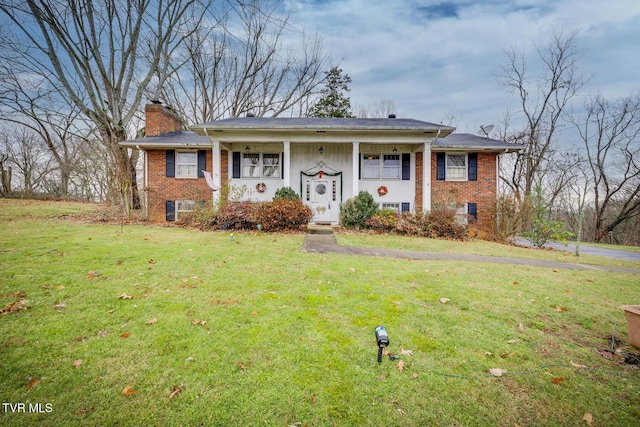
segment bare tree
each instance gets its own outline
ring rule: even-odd
[[[278,2],[267,0],[253,0],[245,2],[231,2],[224,11],[216,10],[218,19],[211,19],[209,28],[203,27],[191,34],[185,46],[183,59],[185,66],[182,71],[171,76],[171,84],[163,86],[163,96],[181,109],[184,117],[203,122],[251,113],[257,116],[276,116],[284,114],[295,114],[295,107],[313,94],[323,77],[322,71],[327,61],[318,38],[308,38],[289,23],[289,17],[280,15]],[[290,45],[295,42],[301,43],[301,47]]]
[[[524,117],[526,123],[523,129],[510,135],[509,141],[524,144],[524,150],[518,154],[511,176],[507,178],[514,193],[519,199],[529,196],[536,186],[540,186],[546,172],[555,168],[553,154],[557,152],[557,132],[562,124],[561,118],[570,101],[585,83],[577,68],[581,53],[575,46],[575,33],[567,36],[554,31],[547,46],[535,48],[541,65],[541,74],[536,77],[531,76],[525,53],[514,48],[506,52],[507,62],[502,67],[501,83],[508,89],[517,95],[520,112]]]
[[[367,106],[359,105],[355,106],[356,116],[362,118],[384,118],[388,117],[393,114],[397,114],[395,102],[389,99],[382,98],[376,101],[371,101]]]
[[[52,171],[52,166],[51,157],[48,152],[39,135],[31,129],[23,126],[19,126],[12,129],[4,130],[0,135],[0,146],[6,154],[8,163],[9,162],[14,166],[17,177],[22,181],[22,188],[24,192],[32,194],[42,187],[42,185]]]
[[[590,167],[590,179],[592,183],[595,208],[595,241],[600,242],[611,232],[628,221],[637,221],[640,216],[640,94],[636,94],[610,102],[600,95],[592,96],[585,106],[586,114],[583,120],[575,119],[574,123],[583,142],[588,163]]]
[[[63,2],[55,0],[9,0],[0,2],[0,10],[10,24],[2,44],[3,53],[0,59],[27,76],[34,76],[42,80],[41,84],[57,91],[61,97],[68,99],[97,129],[103,145],[107,148],[121,198],[123,210],[128,214],[132,205],[138,205],[135,171],[127,150],[120,148],[118,143],[128,138],[127,129],[132,118],[140,106],[144,94],[154,79],[160,87],[175,70],[171,60],[182,44],[200,24],[206,6],[199,0],[68,0]]]

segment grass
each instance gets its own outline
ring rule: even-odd
[[[37,425],[294,425],[493,425],[513,426],[582,425],[584,413],[592,414],[594,425],[638,425],[640,421],[640,370],[615,355],[612,360],[602,357],[613,346],[623,352],[639,352],[626,344],[626,325],[620,304],[638,304],[639,275],[473,263],[423,261],[304,253],[300,251],[304,235],[235,233],[201,232],[170,227],[94,225],[66,218],[67,213],[82,214],[91,206],[62,203],[0,201],[0,308],[20,299],[15,293],[24,291],[29,308],[0,316],[0,403],[42,404],[40,413],[11,412],[4,404],[0,412],[0,424],[8,426]],[[414,355],[403,355],[404,371],[387,358],[378,364],[373,328],[381,323],[388,329],[391,353],[410,349]],[[434,245],[432,250],[468,250],[469,243],[418,241],[411,244]],[[367,247],[385,242],[374,236],[358,236]],[[507,370],[500,378],[487,373],[493,367]],[[127,385],[136,393],[122,393]]]
[[[572,252],[519,247],[474,239],[464,242],[416,238],[397,235],[388,236],[362,233],[347,232],[337,235],[337,240],[341,245],[350,246],[363,246],[380,247],[431,252],[458,253],[474,255],[503,256],[514,258],[524,258],[563,262],[578,264],[618,266],[632,268],[640,268],[640,262],[629,261],[583,254],[578,257]],[[627,246],[606,245],[606,247],[612,249],[629,250]]]

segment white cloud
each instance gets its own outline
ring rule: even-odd
[[[402,0],[375,2],[368,0],[286,0],[285,5],[293,23],[301,25],[309,32],[317,31],[324,39],[325,48],[331,53],[335,63],[340,65],[352,78],[351,103],[363,105],[384,98],[394,100],[398,110],[408,117],[437,122],[453,111],[459,114],[459,127],[461,131],[473,132],[479,125],[498,122],[514,101],[497,82],[496,75],[505,59],[504,50],[515,45],[525,47],[528,55],[535,55],[534,44],[543,45],[553,30],[579,31],[577,41],[586,52],[580,68],[587,74],[594,75],[588,90],[601,90],[608,97],[640,89],[637,70],[640,56],[640,29],[637,23],[640,19],[640,2],[628,0],[614,0],[599,2],[541,0],[487,1],[460,0],[446,1]]]

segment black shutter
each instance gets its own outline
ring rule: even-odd
[[[469,153],[468,156],[468,180],[471,181],[477,181],[477,153]]]
[[[410,153],[402,153],[401,159],[402,175],[402,180],[410,180]]]
[[[445,180],[446,177],[445,172],[445,153],[437,153],[437,180]],[[430,161],[430,159],[425,159],[422,161]]]
[[[475,203],[467,203],[467,212],[469,216],[473,217],[474,221],[477,221],[477,204]]]
[[[240,178],[241,176],[241,153],[239,152],[233,152],[232,157],[232,178]]]
[[[197,157],[198,158],[197,165],[198,170],[197,173],[198,178],[204,178],[204,174],[203,171],[206,170],[206,150],[198,150]]]
[[[175,221],[175,201],[166,201],[166,221]]]
[[[175,177],[175,150],[166,150],[166,177]]]
[[[410,208],[410,203],[408,202],[402,202],[401,205],[401,212],[409,212]]]

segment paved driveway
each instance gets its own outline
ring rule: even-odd
[[[640,252],[636,252],[612,249],[586,245],[580,245],[580,254],[584,254],[609,257],[624,260],[640,262]],[[546,247],[558,250],[568,251],[575,254],[576,245],[572,243],[565,244],[556,242],[552,242],[545,245]],[[513,240],[514,244],[521,246],[533,247],[533,245],[530,241],[524,238],[518,238]]]

